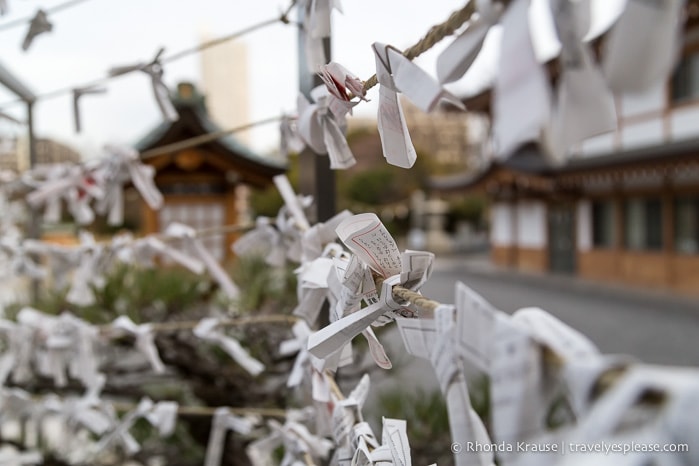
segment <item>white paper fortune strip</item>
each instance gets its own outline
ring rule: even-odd
[[[197,337],[209,342],[216,343],[242,367],[249,373],[254,376],[259,375],[265,368],[264,364],[252,357],[240,344],[237,340],[227,335],[218,327],[219,323],[219,319],[215,318],[203,318],[194,329],[193,332]]]
[[[230,277],[218,262],[206,248],[198,237],[194,229],[186,225],[178,223],[172,223],[165,229],[165,234],[172,237],[182,239],[190,250],[194,252],[205,266],[212,278],[217,282],[228,298],[233,299],[239,297],[239,290]]]
[[[432,111],[443,98],[461,109],[464,105],[454,96],[445,90],[430,76],[420,68],[409,60],[397,49],[391,46],[377,42],[372,45],[375,55],[377,79],[380,85],[380,96],[378,114],[378,127],[384,155],[388,163],[404,168],[410,168],[415,163],[416,155],[398,97],[399,91],[405,95],[422,110],[426,112]]]
[[[522,143],[539,140],[543,128],[549,124],[551,100],[548,78],[541,64],[537,61],[532,45],[528,17],[529,0],[513,0],[503,15],[501,20],[503,31],[500,56],[495,83],[493,101],[493,134],[496,154],[499,159],[507,159]]]
[[[335,169],[345,169],[354,165],[356,161],[345,138],[346,122],[345,114],[349,108],[344,103],[330,94],[325,86],[319,86],[310,91],[311,103],[302,94],[298,97],[298,131],[305,143],[318,154],[328,154],[330,161],[330,168]]]
[[[115,330],[128,333],[136,339],[136,348],[145,356],[155,373],[165,373],[165,367],[159,355],[154,339],[155,335],[152,329],[152,325],[148,323],[139,325],[135,324],[128,316],[121,315],[112,322],[111,327]]]

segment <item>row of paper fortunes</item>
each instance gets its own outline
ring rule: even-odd
[[[537,141],[554,162],[564,162],[570,148],[586,139],[615,129],[617,121],[613,96],[645,92],[666,81],[674,68],[681,43],[681,15],[684,2],[629,0],[609,18],[601,20],[594,15],[589,1],[554,0],[542,3],[544,16],[535,26],[546,31],[551,40],[558,43],[556,54],[545,58],[560,57],[561,71],[555,92],[551,90],[550,78],[533,45],[530,14],[530,0],[512,0],[504,4],[490,0],[475,1],[475,13],[463,31],[440,55],[437,61],[437,81],[391,45],[373,43],[380,94],[378,113],[378,127],[384,155],[390,164],[408,168],[414,164],[416,155],[398,97],[402,93],[424,112],[433,111],[442,100],[464,109],[462,102],[441,85],[464,78],[472,94],[493,88],[493,145],[497,158],[508,158],[522,143]],[[309,10],[303,25],[307,32],[306,51],[311,72],[319,72],[326,86],[313,89],[310,103],[304,96],[299,96],[297,125],[284,118],[282,129],[282,152],[298,151],[306,144],[319,154],[328,154],[333,169],[344,169],[353,165],[355,160],[344,135],[347,114],[365,95],[362,81],[336,62],[327,63],[322,40],[330,35],[330,12],[340,8],[338,0],[318,0],[298,3]],[[142,70],[151,76],[157,102],[165,118],[175,121],[178,117],[162,79],[163,70],[159,52],[153,61],[112,69],[112,76]],[[588,42],[605,33],[607,34],[599,66]],[[77,89],[76,98],[90,89]],[[76,210],[76,218],[88,214]],[[494,62],[496,66],[483,66],[484,62]]]
[[[397,320],[408,352],[431,360],[448,403],[453,441],[490,443],[482,422],[470,406],[466,381],[467,366],[489,376],[493,440],[514,445],[521,441],[554,442],[558,440],[577,441],[696,442],[697,427],[691,416],[699,381],[696,371],[650,367],[632,363],[628,358],[602,357],[587,339],[540,309],[520,310],[511,317],[497,311],[465,286],[458,285],[455,306],[440,306],[431,318],[406,318],[405,303],[396,303],[390,296],[394,284],[417,289],[430,277],[432,254],[412,251],[401,252],[375,215],[342,213],[328,222],[304,229],[297,225],[309,224],[303,216],[302,200],[295,196],[285,196],[286,204],[275,222],[259,218],[257,228],[244,236],[236,245],[239,254],[264,252],[269,262],[276,263],[287,254],[300,259],[298,314],[306,318],[293,327],[294,339],[283,343],[282,352],[300,351],[289,379],[290,387],[307,378],[310,369],[314,399],[326,403],[332,400],[332,391],[325,373],[348,361],[349,341],[363,331],[375,361],[384,368],[391,364],[369,325]],[[363,441],[371,444],[361,425],[361,396],[352,403],[352,395],[342,405],[355,407],[335,421],[333,428],[339,445],[357,454]],[[651,419],[643,419],[620,433],[615,430],[639,409],[638,398],[649,390],[664,394],[664,404],[653,407]],[[121,327],[135,335],[139,346],[155,362],[149,325],[136,326],[121,319]],[[593,388],[603,374],[610,370],[625,369],[624,375],[598,400],[590,399]],[[581,458],[516,454],[502,458],[508,464],[577,461]],[[455,454],[457,464],[491,464],[493,451]],[[331,325],[313,334],[308,325],[314,325],[324,299],[330,300]],[[568,425],[551,432],[545,428],[546,420],[553,415]],[[385,279],[382,294],[377,293],[371,271]],[[35,318],[37,314],[26,309],[24,316],[41,322],[70,317]],[[209,319],[200,324],[199,332],[215,329],[217,321]],[[682,457],[651,453],[659,464]],[[337,235],[354,254],[350,258],[335,241]],[[207,334],[227,348],[227,336]],[[691,465],[691,448],[683,462]],[[551,412],[551,406],[558,406],[559,411]],[[254,362],[247,370],[255,372]]]

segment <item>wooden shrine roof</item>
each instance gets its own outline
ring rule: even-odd
[[[191,95],[185,98],[179,95],[172,99],[174,105],[179,115],[179,119],[173,122],[163,121],[150,131],[136,143],[136,149],[141,152],[205,134],[213,133],[222,130],[209,117],[203,102],[203,98],[190,88]],[[189,150],[198,150],[217,158],[220,166],[224,166],[229,170],[238,173],[240,180],[256,186],[262,186],[270,184],[274,176],[284,173],[287,168],[284,163],[264,157],[254,152],[239,141],[233,135],[228,135]],[[167,154],[145,161],[154,165],[158,169],[163,166],[162,160],[168,160],[173,154]]]

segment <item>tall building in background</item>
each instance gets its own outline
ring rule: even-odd
[[[201,54],[202,80],[202,90],[206,97],[206,104],[213,121],[223,128],[240,126],[250,122],[249,80],[248,75],[248,55],[247,46],[242,40],[233,40],[204,50]],[[250,145],[250,131],[236,133],[236,139],[246,145]],[[210,39],[205,33],[201,41],[204,42]]]
[[[6,170],[10,170],[20,173],[26,171],[29,167],[29,146],[27,136],[14,136],[16,137],[0,139],[0,169]],[[37,138],[35,142],[36,152],[36,161],[37,165],[43,164],[64,163],[78,163],[81,159],[80,154],[72,148],[64,144],[48,138]]]

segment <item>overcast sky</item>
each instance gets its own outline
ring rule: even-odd
[[[281,0],[260,0],[253,2],[237,0],[91,0],[51,15],[53,31],[37,37],[27,53],[19,47],[27,30],[24,26],[0,32],[0,62],[22,80],[36,93],[77,85],[102,77],[110,67],[149,60],[162,45],[168,55],[196,45],[204,33],[214,37],[225,35],[276,15],[289,4]],[[72,101],[69,95],[42,101],[36,107],[36,124],[39,135],[52,137],[75,145],[85,152],[97,151],[105,143],[130,144],[161,120],[152,96],[148,77],[139,72],[108,82],[108,95],[88,96],[81,100],[83,132],[75,135],[72,120]],[[379,0],[347,0],[343,2],[344,14],[335,13],[333,19],[333,57],[365,80],[374,72],[374,57],[370,47],[372,42],[381,41],[403,48],[413,44],[434,24],[442,21],[463,4],[462,0]],[[297,33],[293,27],[277,24],[251,34],[242,39],[248,44],[251,120],[257,120],[277,115],[282,111],[295,113],[297,89]],[[196,54],[167,65],[165,69],[165,81],[170,87],[183,80],[200,82],[200,56]],[[48,8],[60,4],[63,0],[8,0],[10,11],[0,19],[0,24],[34,14],[38,7]],[[253,135],[253,143],[257,150],[270,150],[270,139],[275,137],[275,129],[267,128]],[[4,89],[0,89],[0,104],[2,110],[24,119],[24,109],[20,106],[9,107],[1,105],[15,98]],[[360,115],[373,114],[374,106],[357,109]],[[14,129],[3,123],[4,133]]]
[[[211,37],[223,36],[279,14],[289,3],[282,0],[119,0],[89,0],[72,8],[57,12],[50,16],[54,31],[37,37],[28,51],[23,53],[20,46],[27,28],[22,26],[0,32],[0,62],[38,94],[61,88],[77,86],[104,76],[110,67],[150,60],[160,47],[166,47],[166,55],[195,46],[205,33]],[[77,134],[73,131],[72,98],[68,95],[39,102],[36,107],[37,134],[70,143],[88,157],[96,155],[105,143],[131,144],[161,120],[152,95],[148,76],[141,73],[133,73],[107,83],[107,95],[85,97],[81,102],[83,133]],[[333,57],[364,80],[375,72],[374,54],[369,46],[376,41],[392,44],[402,49],[415,43],[433,25],[445,20],[449,14],[463,5],[464,0],[344,0],[344,14],[333,13]],[[252,121],[295,111],[297,91],[297,33],[294,27],[275,24],[241,38],[248,46],[251,117]],[[185,79],[200,84],[200,56],[196,54],[165,66],[165,81],[170,87]],[[0,24],[33,15],[38,7],[48,8],[61,4],[65,0],[7,0],[11,11],[0,19]],[[272,150],[277,131],[272,125],[253,134],[252,145],[259,151]],[[15,98],[4,89],[0,89],[0,109],[21,119],[25,117],[23,107],[2,105]],[[448,41],[416,60],[422,66],[433,74],[435,58]],[[365,117],[375,114],[375,103],[358,105],[355,113]],[[22,130],[0,122],[0,134]],[[536,28],[544,43],[550,42],[545,26]],[[593,0],[595,4],[623,3],[623,0]],[[540,53],[554,53],[556,47],[549,44]],[[375,88],[368,96],[375,101],[377,93]],[[535,5],[547,0],[533,0]]]

